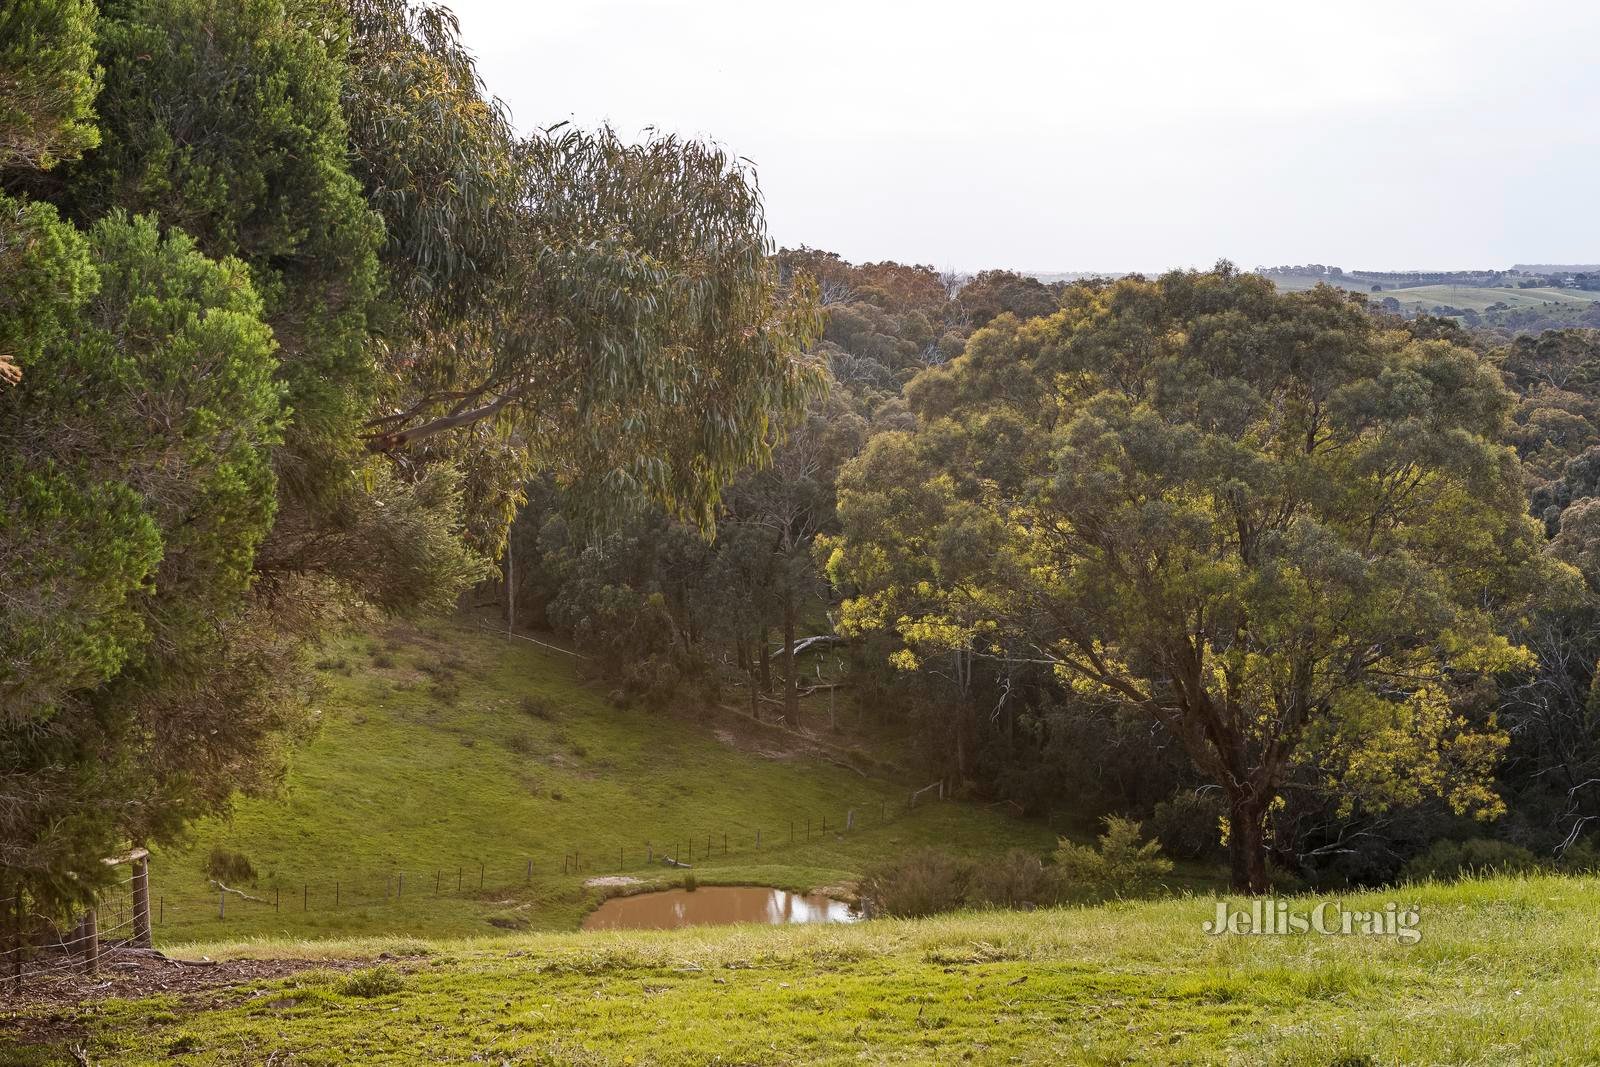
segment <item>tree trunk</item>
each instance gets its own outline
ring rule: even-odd
[[[506,607],[506,624],[508,633],[515,633],[515,585],[514,566],[512,546],[512,537],[508,532],[505,554],[505,585]]]
[[[772,687],[769,646],[769,629],[764,622],[760,629],[759,638],[759,657],[758,662],[761,687],[763,692],[770,692]]]
[[[1261,895],[1268,890],[1266,866],[1265,821],[1265,807],[1251,803],[1247,798],[1235,798],[1231,806],[1229,830],[1232,887],[1234,891],[1251,895]]]
[[[12,915],[10,946],[12,958],[12,987],[15,994],[20,995],[23,987],[24,959],[23,924],[23,899],[20,884],[15,891],[11,909]]]
[[[786,590],[783,603],[785,711],[791,725],[798,724],[798,685],[794,647],[795,643],[795,614],[792,590]]]

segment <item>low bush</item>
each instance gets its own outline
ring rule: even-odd
[[[522,696],[521,703],[521,709],[523,713],[533,718],[545,721],[550,721],[556,718],[555,709],[549,702],[540,696],[530,694]]]
[[[232,851],[219,845],[214,846],[207,857],[204,867],[205,873],[212,878],[225,884],[254,884],[257,879],[257,873],[251,862],[244,854]]]
[[[1474,838],[1463,841],[1445,840],[1438,841],[1406,864],[1402,875],[1409,880],[1452,880],[1463,875],[1496,873],[1501,874],[1527,873],[1539,869],[1539,861],[1529,849],[1506,842],[1487,838]]]
[[[980,865],[973,874],[968,895],[969,903],[1005,908],[1047,906],[1058,902],[1060,885],[1057,872],[1046,866],[1037,855],[1014,848],[997,861]]]
[[[1178,859],[1200,861],[1219,861],[1224,858],[1221,827],[1226,811],[1224,797],[1219,789],[1196,790],[1186,788],[1175,791],[1169,799],[1156,804],[1149,822],[1150,831],[1161,844],[1165,853]]]
[[[1161,856],[1161,843],[1155,840],[1142,841],[1142,823],[1109,815],[1105,820],[1106,831],[1099,837],[1097,847],[1081,846],[1062,838],[1054,857],[1066,890],[1074,894],[1097,898],[1127,896],[1149,889],[1173,868],[1171,861]]]
[[[975,874],[973,864],[933,849],[924,849],[870,869],[862,880],[860,894],[870,914],[900,917],[921,917],[958,909],[964,905]]]

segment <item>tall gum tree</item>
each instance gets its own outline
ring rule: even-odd
[[[1511,401],[1495,370],[1475,353],[1445,341],[1420,340],[1331,289],[1279,295],[1265,279],[1219,269],[1069,289],[1058,314],[1020,325],[1006,315],[972,338],[962,358],[923,373],[909,389],[919,428],[878,437],[840,479],[841,535],[826,546],[832,580],[857,593],[843,606],[846,631],[893,630],[905,644],[896,662],[913,669],[934,655],[1048,663],[1063,686],[1089,699],[1131,705],[1160,721],[1227,795],[1233,883],[1242,892],[1267,889],[1268,819],[1293,768],[1317,766],[1342,807],[1442,796],[1459,812],[1491,817],[1503,809],[1489,782],[1504,739],[1490,715],[1471,715],[1457,699],[1470,686],[1527,658],[1496,629],[1538,582],[1571,582],[1571,571],[1540,556],[1538,528],[1527,516],[1517,459],[1502,442]]]

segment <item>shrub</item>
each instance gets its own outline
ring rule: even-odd
[[[957,909],[964,904],[975,873],[971,863],[932,849],[924,849],[870,869],[862,881],[861,896],[871,914],[901,917],[920,917]]]
[[[526,731],[515,731],[506,738],[505,745],[512,752],[521,755],[531,755],[536,749],[535,739]]]
[[[339,991],[348,996],[374,998],[398,992],[403,988],[404,984],[400,975],[386,965],[354,972],[341,983]]]
[[[453,707],[459,702],[461,694],[459,686],[448,680],[440,680],[434,682],[429,688],[429,695],[437,702],[443,705]]]
[[[1580,839],[1561,852],[1556,865],[1562,872],[1580,874],[1600,871],[1600,851],[1591,839]]]
[[[533,718],[545,721],[553,720],[556,716],[554,708],[544,698],[534,695],[524,695],[521,699],[521,711]]]
[[[693,873],[688,873],[684,876],[682,884],[685,891],[692,892],[698,888],[698,882],[696,877]]]
[[[374,667],[381,669],[388,669],[394,667],[394,661],[392,657],[386,653],[379,652],[373,655],[371,661]]]
[[[1220,790],[1213,789],[1200,791],[1185,788],[1175,791],[1169,799],[1156,804],[1150,820],[1150,830],[1161,843],[1166,854],[1187,860],[1220,860],[1223,856],[1221,821],[1226,813],[1224,800]]]
[[[1402,873],[1408,880],[1449,880],[1467,874],[1528,872],[1539,868],[1538,859],[1527,849],[1510,843],[1488,838],[1474,838],[1464,841],[1442,840],[1434,843],[1430,848],[1407,863]]]
[[[1148,888],[1172,869],[1171,861],[1161,856],[1161,843],[1157,840],[1141,841],[1142,823],[1109,815],[1105,820],[1106,831],[1098,838],[1098,847],[1080,846],[1062,838],[1055,856],[1058,869],[1068,888],[1096,896],[1120,896],[1132,894]]]
[[[1059,895],[1059,881],[1056,872],[1045,866],[1040,857],[1024,850],[1014,849],[1009,851],[998,861],[979,866],[975,872],[970,886],[969,899],[972,903],[1008,908],[1031,906],[1047,906],[1055,903]]]
[[[244,854],[228,850],[220,845],[213,847],[206,860],[204,870],[210,877],[226,884],[254,884],[257,879],[257,874],[252,864]]]

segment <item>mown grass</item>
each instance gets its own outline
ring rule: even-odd
[[[876,921],[848,927],[726,927],[655,933],[532,935],[494,942],[283,944],[276,951],[417,952],[369,978],[324,971],[194,998],[104,1003],[62,1016],[95,1063],[296,1064],[508,1063],[513,1064],[900,1063],[1278,1064],[1303,1067],[1410,1064],[1600,1063],[1600,973],[1592,953],[1600,927],[1600,880],[1542,877],[1479,881],[1349,897],[1349,906],[1378,908],[1391,899],[1421,904],[1423,939],[1413,946],[1374,936],[1210,936],[1201,931],[1215,904],[1205,897],[1024,913],[971,913],[920,921]]]
[[[151,868],[159,943],[394,934],[435,937],[574,928],[604,892],[584,887],[586,877],[621,873],[655,882],[682,877],[659,865],[663,854],[691,861],[701,884],[752,883],[801,890],[847,882],[874,859],[930,843],[964,852],[1051,848],[1050,830],[976,805],[936,803],[905,810],[910,783],[871,777],[797,749],[793,737],[723,711],[699,721],[610,703],[602,688],[582,683],[570,657],[456,623],[346,636],[321,652],[319,665],[327,686],[316,738],[295,753],[290,774],[276,797],[241,800],[230,819],[202,822],[185,848],[160,851]],[[222,906],[204,868],[215,848],[246,859],[258,874],[253,884],[235,886],[266,904],[230,895]],[[856,825],[842,829],[853,808]]]

